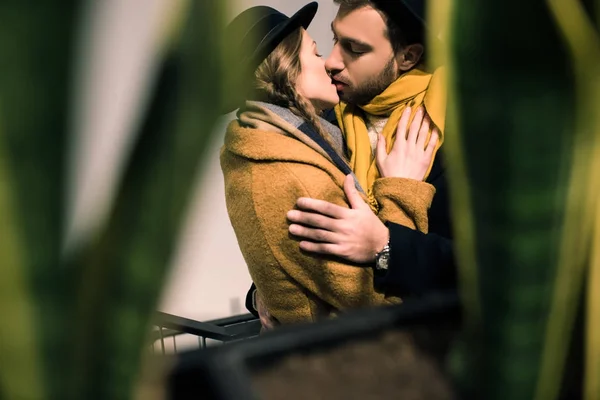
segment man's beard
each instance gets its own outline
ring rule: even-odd
[[[361,105],[366,105],[375,97],[380,94],[392,83],[397,79],[399,74],[395,68],[395,59],[391,58],[389,62],[385,66],[383,70],[379,75],[372,78],[357,87],[350,93],[341,93],[340,96],[343,101],[350,104]]]

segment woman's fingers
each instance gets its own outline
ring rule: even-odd
[[[402,114],[399,122],[397,128],[396,137],[393,145],[389,153],[402,153],[406,147],[407,143],[408,131],[408,127],[410,119],[411,113],[411,107],[406,107]]]
[[[425,116],[421,125],[416,143],[417,145],[417,149],[420,150],[424,151],[426,147],[430,126],[430,118],[427,116]]]
[[[434,128],[432,131],[431,137],[425,150],[425,154],[428,159],[430,160],[433,158],[434,152],[439,140],[439,132],[438,128]]]
[[[408,134],[408,143],[413,145],[416,143],[419,131],[422,124],[425,112],[423,107],[419,107],[411,124]]]
[[[385,137],[381,134],[379,134],[376,149],[376,159],[377,165],[381,170],[381,163],[383,163],[387,157],[388,156]],[[397,139],[396,142],[398,141]]]
[[[397,128],[396,139],[389,153],[387,151],[386,140],[383,136],[379,135],[376,151],[376,158],[377,166],[382,177],[395,177],[422,180],[426,174],[434,156],[439,141],[440,133],[426,113],[425,107],[420,106],[409,125],[410,112],[408,108],[403,112]]]
[[[406,140],[407,136],[407,132],[408,124],[410,119],[411,111],[411,107],[406,107],[402,114],[399,122],[397,128],[396,137],[396,141],[401,138],[405,140]]]

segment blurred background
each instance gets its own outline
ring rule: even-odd
[[[84,26],[82,38],[89,39],[92,46],[83,50],[89,54],[87,64],[83,68],[76,107],[80,109],[79,117],[74,123],[77,134],[71,179],[75,184],[69,196],[72,205],[70,209],[69,241],[86,234],[106,212],[122,162],[132,141],[131,134],[139,116],[135,112],[156,69],[155,52],[159,35],[169,14],[181,7],[182,0],[135,0],[127,1],[109,0],[100,2],[92,2],[88,24]],[[246,312],[244,303],[251,281],[226,212],[222,172],[219,165],[219,152],[226,126],[234,114],[221,117],[212,135],[208,151],[200,166],[191,203],[186,215],[172,262],[170,276],[159,307],[162,311],[198,320],[221,318]],[[324,56],[331,51],[332,37],[330,26],[337,9],[333,2],[321,0],[319,4],[319,11],[309,30]],[[245,9],[259,4],[271,6],[289,15],[296,11],[300,3],[288,0],[232,0],[226,10],[226,23]]]

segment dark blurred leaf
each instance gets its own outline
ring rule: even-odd
[[[27,274],[21,229],[16,223],[15,212],[15,199],[12,181],[14,174],[9,170],[5,143],[6,138],[0,126],[0,227],[0,249],[2,253],[0,288],[0,314],[8,323],[0,324],[0,393],[22,398],[44,398],[45,384],[43,378],[43,361],[36,335],[36,316]]]
[[[221,90],[219,33],[222,28],[222,0],[194,1],[188,13],[182,43],[169,51],[166,55],[147,115],[121,183],[110,217],[98,240],[81,259],[85,266],[79,293],[78,329],[75,338],[77,360],[74,371],[80,380],[76,397],[89,399],[126,398],[131,395],[150,326],[150,316],[156,304],[179,232],[179,227],[188,205],[198,166],[207,147],[217,117]]]
[[[565,215],[568,177],[572,157],[575,116],[574,74],[558,30],[544,1],[479,2],[471,0],[455,0],[451,22],[454,121],[450,124],[458,129],[448,134],[448,148],[452,149],[452,141],[461,149],[460,153],[450,151],[449,167],[451,174],[454,199],[465,199],[471,206],[469,219],[456,219],[458,247],[473,252],[459,254],[464,291],[477,297],[467,297],[466,306],[470,319],[466,370],[462,372],[464,389],[475,398],[496,399],[532,399],[535,393],[562,235],[561,230]],[[461,233],[471,228],[460,226],[473,220],[472,237]],[[465,167],[464,176],[460,176],[460,164]]]
[[[63,210],[64,178],[64,153],[68,114],[68,101],[73,38],[78,2],[74,0],[60,1],[21,1],[7,0],[0,2],[0,90],[3,150],[6,157],[3,163],[3,173],[9,174],[12,219],[15,224],[3,224],[2,229],[12,230],[15,240],[14,244],[3,242],[3,279],[9,277],[11,268],[19,268],[25,279],[27,292],[11,298],[16,310],[27,304],[16,304],[22,301],[32,305],[34,315],[31,330],[31,351],[42,350],[39,360],[46,375],[45,380],[40,386],[33,375],[28,383],[33,389],[48,388],[43,394],[49,397],[60,392],[62,363],[68,348],[64,331],[70,320],[68,316],[72,303],[68,302],[69,291],[66,285],[64,270],[59,267]],[[10,256],[13,246],[20,246],[22,258],[20,267]],[[12,382],[2,384],[7,396],[18,396]],[[8,345],[11,341],[20,342],[18,338],[1,338]],[[3,315],[5,324],[12,324],[9,315]],[[29,357],[23,348],[23,357]]]

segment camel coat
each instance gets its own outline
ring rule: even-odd
[[[396,303],[401,299],[375,290],[373,283],[373,268],[327,257],[311,255],[301,251],[296,240],[289,234],[286,213],[294,208],[298,197],[308,197],[325,200],[349,208],[343,189],[344,174],[336,167],[327,154],[297,127],[304,122],[286,109],[264,103],[248,102],[246,109],[228,126],[220,159],[225,181],[226,201],[229,216],[250,274],[270,313],[282,324],[308,322],[335,315],[344,310]],[[374,183],[374,193],[380,208],[379,216],[384,221],[390,221],[427,232],[427,212],[436,189],[430,184],[402,178],[381,178]],[[343,139],[338,129],[322,119],[323,126],[331,133],[330,141],[338,151],[343,152]]]

